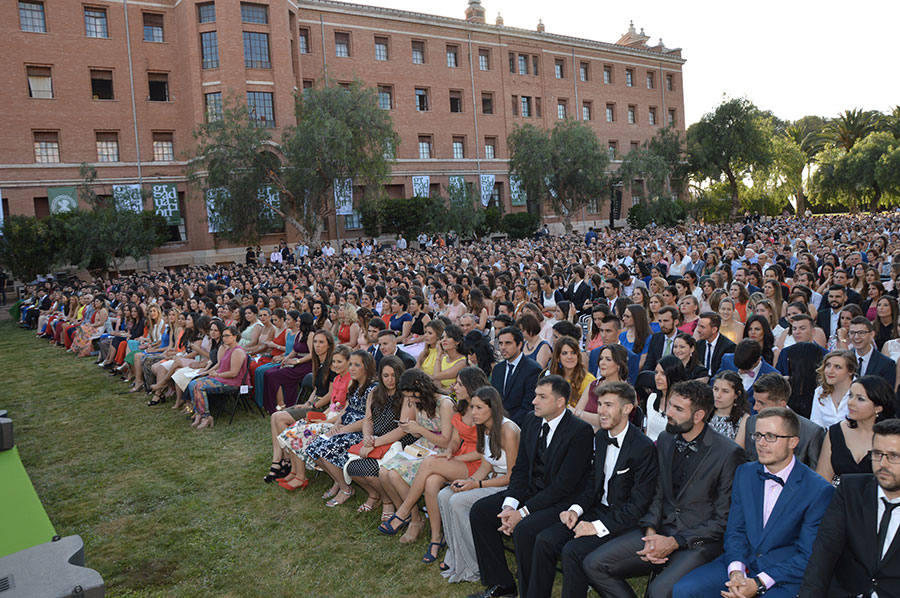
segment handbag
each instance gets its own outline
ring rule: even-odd
[[[368,458],[381,459],[388,451],[392,446],[386,444],[374,448],[368,453]],[[364,443],[360,442],[347,449],[349,453],[359,456]]]

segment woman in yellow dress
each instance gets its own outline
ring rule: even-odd
[[[429,376],[434,375],[441,339],[444,329],[443,321],[437,319],[429,321],[425,326],[423,336],[424,342],[424,347],[418,357],[417,362],[417,367],[422,370]]]

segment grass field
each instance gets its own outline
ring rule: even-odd
[[[448,584],[435,566],[420,563],[428,538],[427,531],[411,547],[377,533],[378,511],[358,515],[355,510],[365,496],[355,495],[345,506],[327,510],[319,497],[331,484],[323,473],[305,491],[290,493],[262,482],[271,454],[267,420],[240,412],[231,427],[224,418],[213,429],[195,433],[185,417],[170,410],[170,403],[148,409],[144,395],[128,395],[126,384],[99,370],[90,359],[77,359],[9,322],[0,323],[0,406],[9,410],[22,460],[59,535],[82,535],[88,566],[100,572],[106,582],[108,595],[132,597],[186,596],[459,597],[481,589],[480,584]]]

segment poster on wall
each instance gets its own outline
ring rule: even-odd
[[[487,207],[490,203],[493,194],[495,183],[495,175],[491,174],[482,174],[480,177],[480,182],[481,202],[484,207]]]
[[[206,194],[206,208],[208,224],[208,233],[219,233],[222,229],[222,225],[216,205],[216,199],[220,197],[227,198],[229,193],[227,189],[223,187],[207,189]]]
[[[452,194],[460,194],[465,193],[465,180],[463,176],[458,175],[454,175],[449,177],[448,182],[448,191]]]
[[[527,202],[527,196],[522,184],[520,177],[517,175],[510,175],[509,180],[510,186],[511,206],[525,206]]]
[[[343,180],[335,179],[333,183],[335,202],[335,211],[336,215],[353,215],[353,196],[352,179],[348,178]]]
[[[430,194],[430,176],[412,176],[413,193],[413,197],[418,197],[427,198]]]
[[[284,225],[282,218],[273,208],[280,209],[281,204],[279,191],[276,188],[269,186],[258,189],[258,198],[262,200],[265,206],[261,213],[261,219],[267,222],[269,232],[283,231]]]
[[[155,213],[164,217],[168,225],[179,225],[181,222],[181,217],[176,186],[168,184],[156,184],[152,186],[152,193]]]
[[[51,214],[55,214],[71,212],[77,210],[77,191],[75,187],[53,187],[48,189],[48,196]]]
[[[128,211],[138,213],[143,210],[143,200],[141,186],[137,184],[132,184],[128,185],[112,185],[115,210],[122,212]]]

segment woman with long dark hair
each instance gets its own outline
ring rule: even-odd
[[[762,358],[770,365],[774,365],[774,354],[773,350],[775,341],[768,319],[764,316],[759,314],[755,314],[747,319],[743,334],[743,338],[748,338],[755,341],[760,345]]]
[[[314,326],[313,317],[307,313],[302,313],[299,320],[299,329],[294,339],[292,350],[282,361],[279,367],[266,370],[263,377],[263,407],[270,414],[283,409],[296,403],[299,385],[303,378],[313,370],[312,357],[309,344],[312,340],[311,336]]]
[[[749,415],[750,408],[743,382],[739,374],[733,371],[722,371],[713,378],[713,389],[715,408],[709,420],[709,426],[716,431],[732,440],[736,437],[738,431]]]
[[[687,380],[683,361],[674,355],[667,355],[659,360],[656,366],[654,380],[657,391],[648,397],[646,408],[647,416],[646,433],[648,437],[655,441],[660,433],[665,430],[667,420],[665,415],[671,390],[676,383]]]

